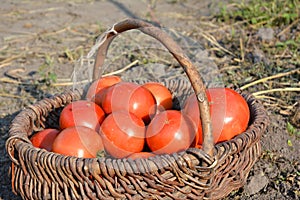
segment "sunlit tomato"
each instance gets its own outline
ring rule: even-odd
[[[139,153],[134,153],[128,156],[127,158],[131,158],[133,160],[143,158],[147,158],[155,156],[155,154],[148,152],[137,152]]]
[[[112,113],[106,117],[101,126],[100,130],[100,134],[103,140],[106,152],[112,156],[117,158],[121,158],[126,157],[131,154],[137,152],[142,152],[145,142],[145,126],[143,121],[141,118],[137,117],[133,114],[123,110],[121,111],[117,111]]]
[[[120,82],[108,88],[106,94],[102,103],[102,107],[106,114],[109,114],[116,111],[122,110],[126,110],[132,113],[138,117],[144,120],[145,123],[148,123],[150,121],[150,117],[156,112],[156,103],[155,99],[149,90],[137,84],[128,82]]]
[[[105,117],[105,114],[101,107],[96,104],[93,102],[82,100],[78,100],[80,101],[75,101],[67,105],[62,111],[60,115],[59,122],[61,130],[62,129],[69,127],[76,126],[84,126],[88,127],[97,131],[99,130],[101,124]]]
[[[53,152],[58,153],[64,155],[74,156],[82,158],[95,158],[97,154],[98,151],[104,150],[104,146],[103,145],[101,136],[94,130],[87,127],[81,126],[74,126],[76,127],[72,127],[66,128],[60,132],[58,136],[56,138],[53,143],[52,150]]]
[[[249,108],[246,101],[240,94],[233,90],[228,88],[209,88],[206,93],[210,104],[210,108],[214,140],[215,143],[224,141],[229,140],[235,136],[245,131],[248,126],[250,115]],[[197,143],[202,144],[202,129],[200,121],[200,116],[198,107],[197,100],[194,94],[188,97],[184,106],[183,112],[190,116],[194,123],[198,125],[199,142]]]
[[[101,77],[101,78],[94,81],[90,86],[88,90],[86,95],[86,99],[94,102],[99,105],[101,105],[103,98],[105,94],[106,89],[111,86],[122,81],[120,77],[116,76],[109,76],[105,77]]]
[[[46,129],[45,129],[33,135],[30,139],[33,145],[34,146],[40,148],[48,150],[46,151],[51,151],[52,149],[52,145],[54,140],[58,134],[59,132],[59,130],[50,128]]]
[[[194,143],[196,132],[195,128],[189,118],[183,114],[179,111],[175,110],[167,110],[160,113],[156,114],[148,126],[146,132],[146,140],[149,147],[153,153],[158,154],[162,154],[166,153],[168,154],[180,151],[185,150],[191,146],[196,145],[192,143]]]
[[[172,95],[168,88],[161,84],[156,82],[148,82],[143,85],[143,87],[147,88],[153,95],[155,98],[157,105],[158,110],[162,111],[163,110],[171,109],[172,107]]]

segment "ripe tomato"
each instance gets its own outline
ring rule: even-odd
[[[233,90],[228,88],[210,88],[206,91],[210,105],[210,110],[212,122],[213,134],[215,143],[224,141],[229,140],[235,136],[245,131],[248,126],[250,115],[249,108],[246,101],[240,94]],[[190,116],[191,118],[198,127],[199,140],[198,144],[202,144],[202,129],[200,121],[200,116],[198,107],[197,100],[194,94],[187,98],[187,99],[183,109],[183,112]]]
[[[82,100],[78,100],[80,101],[75,101],[67,105],[62,111],[60,115],[59,122],[61,130],[62,129],[69,127],[76,126],[84,126],[88,127],[97,131],[99,130],[101,124],[105,117],[105,114],[101,107],[96,104],[93,102]]]
[[[53,152],[65,155],[74,156],[82,158],[95,158],[97,154],[98,151],[104,150],[104,148],[101,137],[96,131],[90,128],[82,126],[73,126],[75,127],[70,127],[66,128],[60,132],[60,133],[56,138],[53,143],[52,150]]]
[[[152,152],[156,154],[162,154],[166,153],[168,154],[180,151],[185,150],[191,146],[195,145],[194,143],[196,132],[195,128],[189,118],[183,114],[179,111],[175,110],[167,110],[160,113],[156,114],[148,126],[146,132],[146,140],[148,145]]]
[[[137,152],[139,153],[134,153],[128,156],[127,158],[131,158],[133,160],[141,158],[147,158],[155,156],[155,154],[148,152]]]
[[[111,86],[122,81],[120,77],[116,76],[109,76],[105,77],[101,77],[100,79],[94,81],[90,86],[88,90],[86,95],[86,99],[94,102],[99,105],[101,105],[103,98],[105,94],[106,89]]]
[[[106,114],[110,114],[110,113],[121,110],[125,110],[131,113],[144,120],[145,123],[148,123],[150,121],[150,117],[155,114],[156,110],[156,103],[155,99],[149,90],[137,84],[128,82],[120,82],[108,88],[106,94],[102,103],[102,107]]]
[[[30,139],[33,145],[34,146],[40,148],[48,150],[46,151],[51,151],[52,149],[52,145],[54,140],[58,134],[59,132],[59,130],[50,128],[46,129],[45,129],[33,135]]]
[[[126,157],[131,154],[137,152],[141,152],[143,149],[145,141],[145,126],[143,120],[133,114],[123,110],[121,111],[117,111],[112,113],[106,117],[101,126],[100,131],[105,148],[106,152],[112,156],[117,158],[121,158]]]
[[[142,85],[142,86],[146,88],[152,93],[155,98],[157,106],[157,109],[161,111],[171,109],[172,107],[172,95],[168,88],[161,84],[156,82],[149,82]]]

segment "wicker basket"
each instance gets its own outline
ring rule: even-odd
[[[205,87],[199,73],[177,44],[165,33],[160,29],[146,22],[134,19],[128,19],[114,25],[112,29],[108,30],[103,38],[98,50],[93,74],[95,80],[99,75],[99,69],[103,64],[109,44],[120,33],[132,29],[137,29],[155,38],[163,44],[182,66],[198,99],[202,122],[204,140],[202,149],[190,148],[185,151],[168,155],[159,155],[145,159],[132,160],[127,158],[122,159],[102,158],[87,159],[61,155],[33,147],[29,139],[33,132],[48,127],[58,126],[58,120],[61,109],[71,102],[80,99],[82,95],[80,91],[69,91],[51,98],[44,99],[20,112],[12,122],[9,132],[9,137],[6,143],[6,148],[12,162],[11,168],[12,190],[24,199],[219,199],[226,196],[232,191],[243,186],[251,168],[261,153],[260,139],[268,124],[268,118],[261,104],[250,94],[241,93],[248,103],[251,114],[249,126],[245,132],[237,136],[232,140],[214,145],[212,136],[211,123],[209,112],[209,106],[205,92]],[[189,86],[182,82],[170,81],[164,83],[169,89],[179,95],[184,95],[181,91],[187,90]]]

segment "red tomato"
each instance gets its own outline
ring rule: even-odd
[[[250,115],[249,108],[245,100],[240,94],[233,90],[228,88],[209,88],[207,91],[208,100],[210,103],[210,109],[212,122],[213,134],[215,143],[224,141],[229,140],[235,136],[245,131],[248,126]],[[200,121],[200,116],[198,107],[197,100],[194,94],[187,99],[183,110],[186,114],[190,116],[194,123],[198,125],[199,142],[197,143],[202,144],[202,129]]]
[[[45,129],[33,135],[30,139],[33,145],[34,146],[40,148],[48,150],[46,151],[51,151],[52,149],[52,145],[54,140],[58,134],[59,132],[59,130],[50,128],[46,129]]]
[[[180,151],[185,150],[191,146],[193,146],[196,144],[193,144],[195,139],[196,131],[192,123],[187,116],[179,111],[175,110],[166,110],[166,111],[156,114],[148,126],[146,132],[146,140],[148,145],[152,152],[156,154],[164,154],[164,153],[168,154]]]
[[[95,158],[97,154],[98,151],[104,150],[104,148],[101,137],[96,131],[87,127],[81,126],[75,126],[73,127],[65,128],[65,129],[60,132],[60,133],[53,142],[52,151],[63,155],[74,156],[82,158]]]
[[[86,95],[86,99],[94,102],[99,105],[101,105],[103,98],[105,94],[106,89],[111,86],[122,81],[120,77],[116,76],[109,76],[105,77],[102,77],[91,84],[88,90]]]
[[[147,158],[155,156],[155,154],[148,152],[137,152],[139,153],[134,153],[127,157],[130,158],[133,160],[141,158]]]
[[[106,114],[110,114],[110,113],[121,110],[126,110],[131,113],[144,120],[145,123],[148,123],[150,121],[150,117],[154,115],[156,111],[156,103],[155,99],[149,90],[137,84],[128,82],[120,82],[108,88],[106,94],[102,103],[102,107]]]
[[[101,107],[96,104],[93,102],[83,100],[79,100],[71,103],[66,106],[62,111],[60,115],[59,122],[61,130],[62,129],[69,127],[76,126],[84,126],[88,127],[97,131],[99,130],[101,124],[105,117],[105,114]]]
[[[143,149],[145,141],[145,127],[144,123],[141,118],[137,117],[133,114],[123,110],[124,111],[117,111],[112,113],[106,117],[101,126],[100,130],[100,134],[102,137],[106,152],[112,156],[117,158],[121,158],[126,157],[131,154],[137,152],[141,152]]]
[[[155,98],[157,106],[159,111],[167,110],[172,108],[172,95],[168,88],[161,84],[156,82],[155,82],[144,83],[143,87],[147,88],[152,94]]]

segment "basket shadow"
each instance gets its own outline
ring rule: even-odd
[[[12,191],[10,174],[10,170],[11,162],[8,155],[5,147],[5,143],[8,137],[8,132],[10,123],[15,117],[18,113],[19,112],[14,113],[6,116],[2,118],[0,118],[0,135],[1,133],[0,142],[0,164],[1,162],[0,169],[0,177],[1,175],[0,184],[0,199],[9,199],[14,200],[12,199],[18,200],[22,198],[20,197],[15,195]]]
[[[140,17],[133,12],[127,7],[124,4],[124,3],[119,2],[115,0],[111,0],[107,1],[110,2],[112,4],[127,16],[127,17],[135,19],[141,19]],[[145,20],[148,22],[153,24],[157,26],[159,26],[161,25],[156,22],[152,21]]]

